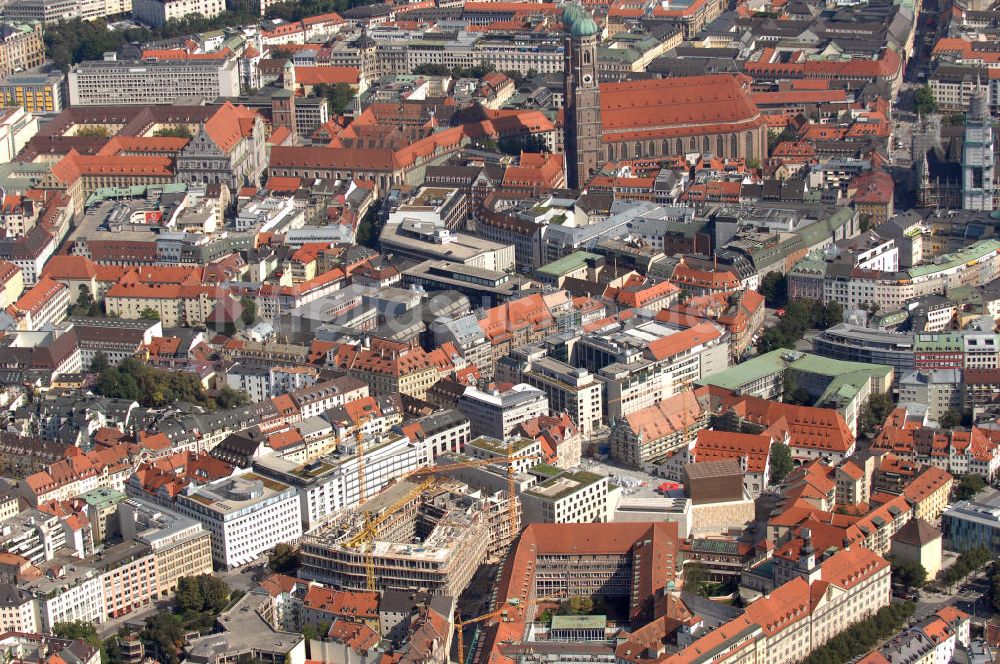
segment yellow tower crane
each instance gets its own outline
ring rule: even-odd
[[[366,514],[365,523],[360,532],[345,542],[345,546],[353,548],[364,547],[366,574],[366,586],[368,590],[375,591],[376,581],[375,577],[374,542],[378,536],[379,528],[389,517],[436,483],[439,478],[433,477],[424,480],[406,494],[373,518]],[[518,519],[516,497],[516,474],[514,468],[514,461],[538,458],[537,454],[514,455],[513,442],[508,442],[506,457],[478,459],[435,466],[425,466],[399,477],[403,480],[426,474],[436,474],[462,468],[485,466],[507,461],[509,507],[508,514],[512,539],[517,536],[517,527]],[[359,430],[358,436],[359,485],[361,492],[359,505],[364,502],[365,492],[363,473],[363,441]]]
[[[425,466],[404,475],[401,479],[432,473],[441,473],[468,467],[477,467],[491,465],[506,461],[507,466],[508,494],[509,498],[508,515],[512,538],[516,537],[518,520],[516,490],[516,475],[514,465],[515,461],[538,458],[539,454],[528,454],[514,455],[513,442],[509,441],[507,445],[507,456],[485,459],[478,459],[435,466]]]
[[[457,643],[458,664],[465,664],[464,639],[463,627],[467,625],[483,622],[500,616],[507,612],[508,608],[505,603],[503,606],[493,611],[471,619],[463,621],[456,614],[456,620],[454,624],[456,629]]]
[[[512,541],[518,536],[518,523],[517,504],[514,463],[515,459],[513,445],[513,441],[508,441],[507,450],[508,474],[508,497],[509,505],[508,514],[511,537]]]
[[[365,457],[365,452],[363,434],[363,429],[364,425],[367,421],[367,417],[363,415],[359,419],[356,434],[356,454],[358,465],[358,469],[357,473],[359,492],[359,499],[358,504],[363,505],[367,499],[366,492]]]
[[[409,491],[374,518],[369,514],[365,514],[365,523],[361,531],[344,543],[345,546],[353,548],[364,547],[366,574],[366,586],[369,591],[375,591],[375,577],[374,544],[379,532],[379,528],[387,519],[422,493],[436,483],[437,478],[429,478]]]

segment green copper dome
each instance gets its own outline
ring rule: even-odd
[[[573,36],[579,37],[596,35],[599,31],[598,27],[592,16],[579,5],[575,3],[568,3],[563,10],[562,19],[563,24],[566,31]]]
[[[599,31],[598,26],[591,16],[585,14],[572,23],[570,30],[571,35],[576,37],[591,36],[596,35]]]
[[[580,5],[573,3],[567,3],[564,8],[562,15],[562,21],[567,30],[577,19],[582,18],[583,12],[582,8]]]

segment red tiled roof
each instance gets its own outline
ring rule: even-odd
[[[332,85],[339,83],[346,83],[352,85],[358,85],[360,78],[360,71],[353,67],[342,67],[322,65],[295,67],[295,78],[296,84],[313,86],[321,84]]]
[[[605,142],[620,140],[624,137],[641,138],[640,134],[659,135],[663,129],[678,129],[685,135],[701,133],[716,133],[720,126],[729,127],[751,123],[763,123],[759,112],[744,88],[740,77],[726,74],[646,80],[620,83],[601,84],[602,127]]]
[[[746,459],[746,472],[763,473],[768,463],[772,441],[771,436],[739,433],[704,429],[698,431],[695,446],[692,450],[692,456],[696,462],[726,460],[737,460]]]

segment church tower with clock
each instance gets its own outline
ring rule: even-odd
[[[563,13],[562,19],[566,35],[564,47],[564,148],[566,163],[567,183],[570,188],[582,188],[597,171],[601,163],[602,143],[601,103],[597,72],[597,46],[599,29],[592,16],[577,4],[568,4]]]

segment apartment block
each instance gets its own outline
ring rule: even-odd
[[[87,561],[88,565],[94,565],[99,572],[103,595],[103,610],[106,618],[117,618],[155,601],[159,594],[156,560],[149,545],[138,541],[127,541],[106,548],[93,559]]]
[[[6,107],[22,107],[25,112],[34,114],[55,113],[62,111],[66,104],[64,88],[65,80],[65,75],[60,72],[53,72],[44,74],[26,73],[17,73],[6,76],[0,83],[0,97]]]
[[[211,539],[209,532],[203,528],[200,522],[190,517],[186,517],[139,498],[129,498],[118,506],[117,515],[122,536],[126,541],[133,540],[150,546],[155,563],[157,590],[160,596],[165,596],[176,589],[179,578],[211,573],[213,569]]]
[[[4,18],[28,21],[20,23],[0,23],[0,76],[6,76],[41,66],[45,61],[45,45],[43,39],[41,22],[35,17],[17,17],[9,5],[4,8]]]
[[[21,585],[23,589],[32,594],[35,599],[41,631],[50,631],[56,623],[79,621],[94,623],[103,622],[106,618],[104,596],[104,584],[100,574],[90,567],[82,565],[80,560],[69,558],[50,575],[44,575]]]
[[[0,629],[6,632],[37,633],[40,629],[36,606],[33,596],[27,592],[10,583],[0,583]]]

